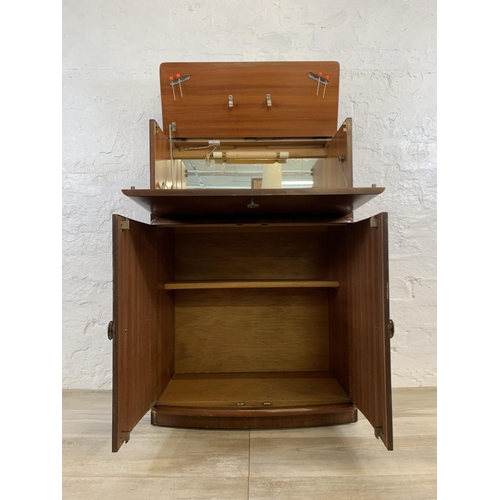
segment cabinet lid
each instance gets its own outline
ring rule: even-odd
[[[171,137],[178,139],[287,138],[333,137],[337,129],[339,82],[339,62],[314,61],[310,62],[238,62],[227,63],[165,62],[160,65],[160,78],[163,127],[166,131],[169,124],[176,123]]]

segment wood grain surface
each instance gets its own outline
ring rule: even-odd
[[[175,251],[175,281],[245,280],[251,281],[260,280],[313,280],[317,281],[326,279],[327,259],[327,233],[325,228],[317,228],[313,231],[296,228],[278,230],[262,228],[256,231],[234,228],[230,231],[213,229],[204,232],[195,230],[176,230]]]
[[[349,365],[349,394],[353,402],[375,428],[381,429],[380,437],[390,451],[393,447],[389,320],[388,244],[387,223],[387,213],[381,213],[369,219],[362,220],[346,228],[346,279],[347,306],[342,312],[348,325]]]
[[[265,410],[264,403],[269,403],[269,407],[273,409],[280,407],[343,403],[350,403],[350,399],[334,378],[329,372],[302,372],[282,373],[270,372],[263,373],[178,374],[173,378],[164,392],[158,400],[155,406],[232,407],[236,407],[238,403],[244,403],[244,408],[255,407]]]
[[[332,280],[280,280],[266,281],[262,280],[258,281],[244,281],[240,280],[236,281],[199,281],[169,282],[159,287],[166,290],[185,290],[216,289],[234,289],[257,288],[338,288],[340,282]]]
[[[282,216],[289,221],[307,216],[319,216],[339,218],[350,214],[383,192],[384,188],[369,188],[323,189],[307,189],[283,190],[265,189],[256,190],[248,189],[233,190],[213,189],[202,190],[198,189],[166,190],[126,189],[121,191],[154,216],[161,218],[183,220],[187,222],[206,220],[212,218],[231,218],[237,222],[243,222],[248,219],[261,217],[264,221],[270,217]]]
[[[165,129],[168,123],[176,122],[175,138],[221,138],[332,137],[337,129],[339,82],[339,66],[338,62],[307,62],[261,62],[229,63],[165,62],[160,65],[160,80],[163,124]],[[309,72],[321,72],[330,79],[323,98],[324,87],[321,83],[319,93],[317,82],[308,76]],[[182,98],[178,84],[174,87],[175,96],[169,79],[177,74],[190,75],[190,79],[182,84]],[[267,94],[271,96],[272,106],[267,105]],[[229,95],[233,95],[233,107],[229,106]]]
[[[329,371],[328,306],[328,291],[324,289],[282,289],[277,293],[271,289],[243,289],[236,293],[232,290],[176,290],[176,309],[175,314],[176,342],[175,348],[176,364],[176,373],[256,372],[285,371]]]
[[[113,347],[113,391],[112,450],[117,451],[123,443],[124,433],[130,432],[152,406],[157,397],[157,367],[159,339],[158,334],[159,329],[157,311],[158,248],[155,227],[129,220],[117,215],[113,215],[113,318],[114,324]],[[127,228],[121,227],[123,222],[127,223]]]

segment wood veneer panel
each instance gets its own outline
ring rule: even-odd
[[[162,289],[169,290],[223,289],[268,288],[339,288],[339,282],[332,280],[317,280],[313,281],[309,280],[275,280],[273,281],[208,281],[186,282],[170,282],[161,286]]]
[[[346,233],[348,228],[345,226],[337,226],[328,228],[328,277],[336,276],[339,281],[343,286],[338,289],[329,291],[329,320],[330,350],[331,370],[333,374],[345,391],[349,393],[349,336],[348,325],[346,315],[348,308],[348,285],[347,276],[348,272],[347,263],[347,250]]]
[[[350,399],[329,372],[306,372],[294,373],[262,373],[198,374],[176,374],[155,405],[207,407],[233,407],[240,403],[245,403],[245,407],[262,407],[264,403],[270,403],[271,407],[303,406],[323,404],[350,403]]]
[[[150,122],[150,189],[162,189],[169,188],[173,185],[174,189],[181,189],[185,188],[186,184],[185,168],[181,160],[177,160],[171,161],[170,143],[167,134],[163,131],[156,121],[151,119]],[[172,157],[174,151],[172,148]]]
[[[158,331],[157,304],[158,292],[157,288],[158,250],[155,227],[129,220],[117,215],[113,215],[113,320],[114,324],[113,345],[113,389],[112,450],[116,452],[138,422],[151,407],[156,400],[158,379],[157,364]]]
[[[284,216],[290,221],[309,216],[319,216],[337,218],[348,215],[384,191],[384,188],[314,189],[277,190],[271,189],[252,190],[248,189],[234,190],[212,189],[205,190],[197,189],[150,190],[144,189],[127,189],[122,192],[148,211],[155,217],[188,221],[193,221],[213,218],[230,217],[242,223],[245,219]],[[248,205],[256,207],[250,209]]]
[[[215,429],[269,429],[318,426],[353,423],[357,421],[357,411],[354,405],[350,403],[343,403],[339,404],[333,404],[263,409],[252,408],[248,409],[207,408],[159,406],[152,407],[151,416],[152,425],[173,427]]]
[[[157,294],[157,316],[158,320],[157,351],[157,383],[156,396],[159,397],[165,388],[175,372],[175,297],[174,292],[164,291]],[[157,282],[172,281],[175,275],[174,262],[174,230],[171,228],[156,228],[156,236],[158,244],[158,251],[157,255],[158,263],[158,269]]]
[[[345,317],[347,325],[349,348],[349,394],[353,402],[371,423],[389,450],[393,449],[390,353],[389,318],[388,247],[387,222],[387,213],[382,213],[370,219],[363,220],[346,227],[346,269],[345,283],[347,307]]]
[[[160,68],[160,78],[163,124],[165,129],[168,123],[176,122],[176,130],[173,135],[177,138],[210,138],[214,139],[233,138],[332,137],[337,128],[339,72],[338,62],[311,62],[199,63],[193,62],[177,63],[161,63]],[[323,99],[323,84],[317,96],[317,82],[308,77],[308,72],[321,72],[329,76],[330,80]],[[175,101],[169,77],[190,74],[190,79],[182,84],[183,97],[181,97],[179,87],[175,85],[176,97]],[[272,106],[267,107],[266,94],[271,94]],[[233,95],[234,105],[230,108],[228,95]]]
[[[247,289],[236,292],[230,290],[176,290],[176,373],[258,372],[281,371],[329,371],[328,307],[328,292],[324,289],[283,289],[278,293],[271,289],[254,290]]]
[[[352,164],[352,118],[347,118],[331,140],[328,150],[328,157],[320,159],[313,165],[313,188],[327,188],[336,189],[353,187]],[[342,163],[338,158],[343,157]]]
[[[180,281],[243,280],[321,280],[325,278],[325,271],[327,264],[327,254],[326,247],[327,235],[326,230],[306,231],[275,231],[263,228],[258,231],[235,231],[233,227],[232,232],[224,231],[198,232],[176,231],[175,268],[175,280]]]

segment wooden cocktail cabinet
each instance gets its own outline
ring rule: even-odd
[[[357,410],[361,411],[389,451],[393,448],[390,364],[390,340],[394,329],[389,314],[388,241],[387,213],[354,222],[353,211],[384,191],[380,187],[353,188],[351,118],[338,125],[339,64],[335,62],[187,63],[161,63],[160,76],[163,128],[154,120],[150,121],[150,185],[148,189],[127,189],[122,192],[150,212],[152,220],[147,224],[113,214],[113,317],[107,332],[113,343],[113,404],[112,451],[117,451],[139,421],[150,410],[152,424],[162,426],[219,429],[277,428],[345,424],[357,421]]]

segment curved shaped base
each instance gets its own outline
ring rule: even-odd
[[[190,428],[217,429],[266,429],[300,427],[318,426],[353,423],[357,421],[357,408],[352,404],[344,403],[339,404],[313,405],[309,406],[264,408],[257,407],[237,408],[192,407],[170,406],[154,406],[151,411],[151,424],[159,426]]]

